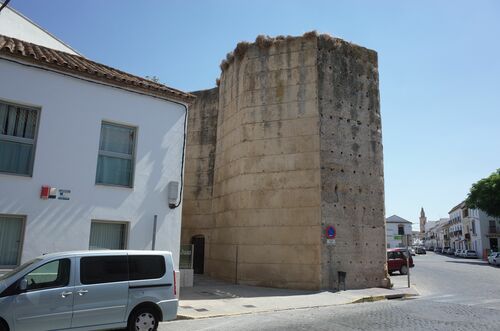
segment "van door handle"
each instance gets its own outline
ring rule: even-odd
[[[77,295],[82,296],[88,293],[88,290],[80,290],[76,292],[79,294]]]
[[[66,298],[68,296],[72,294],[72,292],[62,292],[61,295],[62,298]]]

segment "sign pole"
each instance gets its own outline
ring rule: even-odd
[[[409,262],[411,255],[410,251],[409,250],[409,245],[408,245],[410,238],[411,235],[406,235],[406,243],[407,253],[408,255],[406,261],[407,259],[407,276],[408,288],[410,288],[410,266]]]
[[[157,215],[154,215],[153,227],[152,242],[152,250],[155,250],[156,238],[157,219]]]

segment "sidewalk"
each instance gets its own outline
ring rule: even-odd
[[[180,299],[178,313],[178,319],[193,319],[237,315],[260,312],[277,311],[348,304],[414,296],[419,295],[414,287],[406,288],[406,277],[400,276],[391,277],[391,281],[395,283],[393,289],[375,288],[334,292],[322,291],[311,291],[291,290],[237,285],[214,280],[202,275],[195,275],[195,286],[191,288],[182,288],[180,292]]]

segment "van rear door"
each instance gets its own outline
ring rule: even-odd
[[[75,292],[72,327],[79,327],[120,323],[126,320],[126,314],[128,299],[128,270],[127,253],[122,254],[104,255],[86,256],[79,258],[77,281],[75,287]]]

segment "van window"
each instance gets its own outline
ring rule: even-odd
[[[60,287],[64,287],[68,285],[70,276],[70,259],[62,259],[58,260],[52,261],[41,266],[32,271],[25,276],[28,282],[27,291],[34,290],[52,288]]]
[[[165,259],[163,256],[153,255],[130,255],[129,258],[129,270],[130,280],[153,279],[157,278],[161,278],[165,273]]]
[[[125,254],[120,256],[102,256],[82,257],[80,261],[80,280],[82,284],[88,285],[93,284],[126,281],[128,280],[128,274],[127,257]]]

